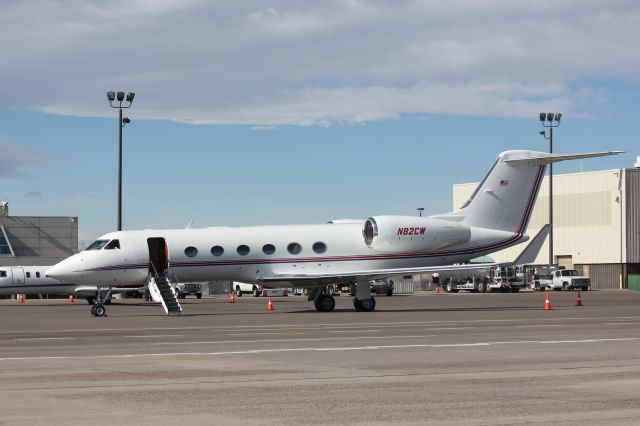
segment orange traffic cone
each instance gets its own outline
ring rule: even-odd
[[[268,301],[267,310],[273,311],[272,297],[269,297]]]
[[[575,306],[579,307],[584,306],[581,299],[581,293],[579,290],[577,294],[577,299],[576,304]]]
[[[68,300],[70,301],[68,302],[75,302],[75,297],[72,295],[70,295]]]
[[[230,303],[235,303],[235,292],[232,291],[231,294],[230,299]]]
[[[18,297],[18,299],[19,303],[23,303],[25,302],[25,298],[23,294],[20,294]]]
[[[546,292],[546,297],[545,301],[544,310],[552,310],[549,294],[550,293]]]

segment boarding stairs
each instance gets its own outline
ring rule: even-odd
[[[177,299],[175,291],[172,287],[169,280],[165,275],[154,274],[149,276],[148,288],[153,300],[161,302],[162,305],[167,315],[180,315],[182,311],[182,308]]]

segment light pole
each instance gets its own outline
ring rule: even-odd
[[[135,96],[135,92],[128,92],[126,96],[126,103],[123,105],[125,101],[125,93],[121,91],[117,92],[112,91],[108,91],[107,96],[110,107],[119,109],[118,132],[119,139],[118,152],[118,209],[117,230],[122,231],[122,130],[125,125],[130,122],[130,119],[126,117],[123,118],[122,109],[131,108]]]
[[[549,135],[547,138],[546,129],[539,132],[542,136],[549,140],[549,152],[553,154],[553,128],[558,127],[563,113],[540,113],[539,118],[543,126],[544,127],[549,129]],[[554,264],[553,246],[553,166],[551,162],[549,165],[549,222],[550,226],[549,237],[549,264],[550,266]]]
[[[420,207],[421,208],[417,208],[418,214],[419,212],[419,217],[422,217],[422,213],[424,210],[424,208]]]

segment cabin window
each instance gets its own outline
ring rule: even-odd
[[[301,245],[298,243],[293,242],[295,243],[290,243],[287,247],[288,252],[291,254],[296,255],[301,253],[302,249]]]
[[[327,249],[327,247],[325,243],[323,242],[317,242],[313,244],[312,248],[315,253],[320,254],[325,253]]]
[[[110,240],[97,240],[91,244],[86,250],[99,250],[103,248],[109,241]]]
[[[32,277],[31,276],[30,272],[26,272],[26,277],[28,278]]]
[[[197,248],[196,248],[192,246],[188,246],[184,251],[185,255],[188,257],[194,257],[196,256],[198,252]]]
[[[36,272],[36,278],[40,278],[40,272]]]
[[[250,250],[250,248],[246,245],[241,245],[237,247],[237,253],[243,256],[249,254]]]
[[[105,250],[110,249],[120,249],[120,244],[118,239],[114,239],[105,246]]]
[[[272,255],[275,251],[276,249],[274,245],[272,244],[265,244],[262,249],[264,253],[268,255]]]
[[[224,248],[220,246],[213,246],[211,249],[211,253],[212,255],[217,257],[221,256],[224,252]]]
[[[5,271],[0,271],[0,278],[8,277],[7,276],[7,272]]]

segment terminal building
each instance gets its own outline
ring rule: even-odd
[[[560,267],[572,268],[591,278],[593,289],[640,289],[640,156],[634,168],[628,168],[590,172],[553,175],[553,231],[554,235],[553,252],[554,263]],[[549,220],[549,183],[547,175],[542,184],[530,221],[527,232],[532,238]],[[453,209],[460,208],[476,189],[477,183],[453,185]],[[491,254],[497,262],[510,261],[516,258],[524,245],[519,245]],[[548,237],[535,262],[536,266],[549,265]]]
[[[78,217],[22,216],[10,216],[8,202],[0,202],[0,266],[29,266],[52,265],[78,252]]]

